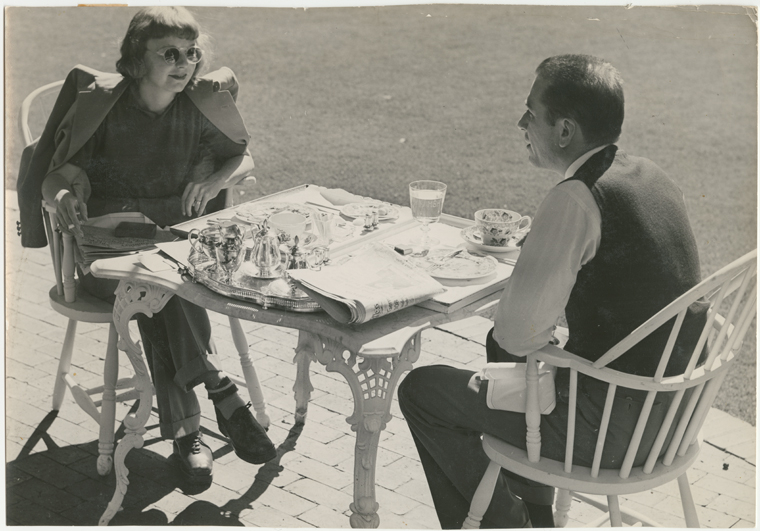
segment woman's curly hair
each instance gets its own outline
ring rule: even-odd
[[[168,7],[149,7],[141,9],[132,19],[120,48],[121,57],[116,62],[116,70],[125,77],[134,80],[141,78],[145,74],[143,59],[147,49],[147,41],[151,39],[160,39],[169,35],[188,40],[196,40],[197,44],[204,52],[201,61],[195,65],[195,69],[191,77],[190,83],[194,83],[197,76],[205,70],[210,58],[210,37],[203,33],[200,26],[190,11],[183,7],[170,6]]]

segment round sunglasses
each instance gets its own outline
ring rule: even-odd
[[[196,64],[201,61],[203,54],[202,49],[195,46],[186,48],[170,47],[157,51],[152,52],[162,57],[167,64],[174,64],[178,62],[180,58],[180,54],[183,53],[190,64]]]

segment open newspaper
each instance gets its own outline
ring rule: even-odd
[[[444,291],[443,286],[423,271],[417,268],[389,247],[381,243],[374,243],[357,250],[346,259],[335,265],[324,267],[320,271],[306,269],[288,270],[290,277],[332,317],[341,323],[363,323],[418,303]]]

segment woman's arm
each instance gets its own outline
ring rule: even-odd
[[[42,195],[46,201],[56,206],[56,218],[59,225],[63,230],[68,230],[77,234],[81,235],[80,223],[88,219],[86,202],[90,194],[89,180],[82,169],[70,163],[66,163],[55,171],[48,174],[42,184]]]
[[[203,212],[208,202],[213,199],[223,190],[235,185],[251,173],[254,167],[252,156],[246,150],[245,154],[232,157],[226,160],[220,169],[201,182],[192,182],[188,183],[182,196],[182,213],[190,218],[194,213],[197,215]]]

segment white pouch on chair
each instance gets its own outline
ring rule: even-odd
[[[486,400],[489,408],[521,413],[525,413],[527,396],[526,385],[526,363],[505,362],[507,363],[487,363],[480,373],[481,380],[488,380]],[[548,414],[552,412],[555,406],[554,369],[539,363],[539,406],[541,414]]]

